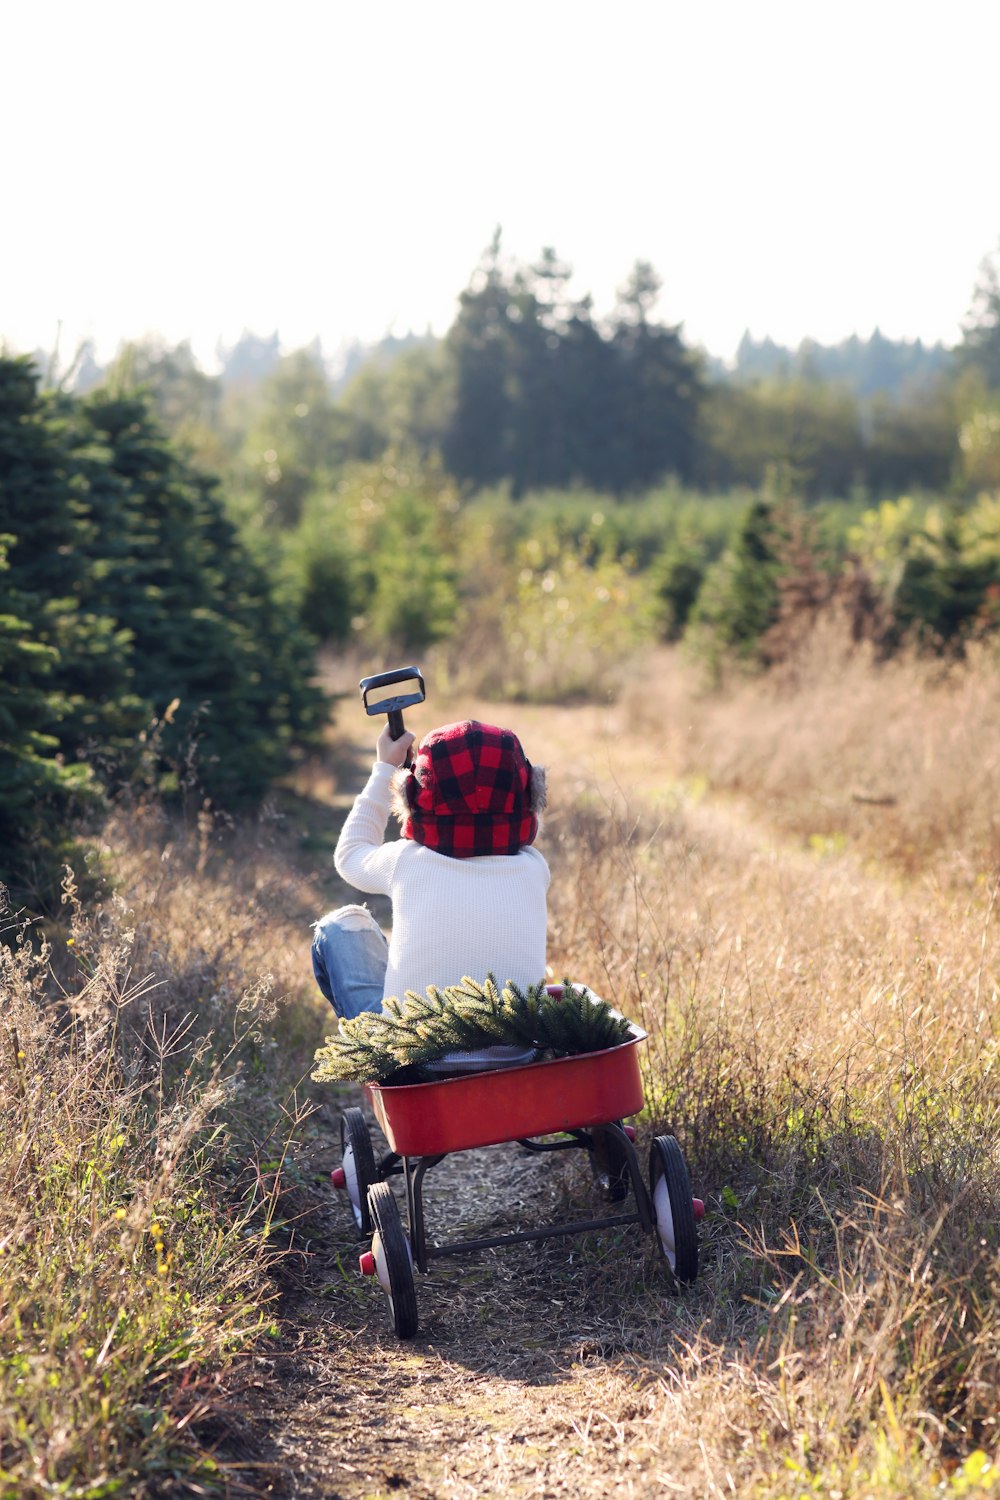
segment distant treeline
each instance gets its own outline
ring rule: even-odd
[[[954,353],[941,343],[927,345],[921,340],[892,340],[876,328],[868,339],[853,335],[833,345],[823,345],[811,338],[804,339],[794,350],[778,344],[769,337],[755,339],[746,331],[738,345],[732,371],[717,361],[708,361],[714,379],[732,379],[738,382],[803,378],[840,385],[862,399],[885,398],[905,401],[940,377],[951,373]]]
[[[188,347],[131,346],[104,379],[148,386],[169,429],[184,436],[202,457],[286,524],[297,522],[304,495],[318,474],[392,450],[424,458],[436,454],[456,481],[469,489],[506,482],[515,497],[532,489],[581,485],[620,497],[672,477],[699,488],[760,487],[775,476],[806,501],[861,493],[876,499],[910,489],[966,495],[1000,481],[998,442],[992,435],[1000,378],[996,265],[985,264],[962,343],[954,350],[873,336],[826,347],[807,340],[795,352],[745,336],[732,372],[687,346],[681,328],[655,319],[659,281],[651,266],[637,262],[608,318],[596,318],[589,299],[569,296],[570,268],[547,250],[533,266],[506,260],[496,239],[461,296],[455,321],[445,337],[390,338],[366,355],[355,347],[335,374],[326,367],[318,343],[282,359],[278,338],[247,335],[223,354],[223,371],[213,378],[200,370]],[[101,375],[87,354],[76,377],[93,382]]]

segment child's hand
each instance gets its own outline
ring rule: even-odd
[[[406,730],[398,739],[391,738],[388,721],[378,737],[376,748],[376,757],[378,761],[388,763],[398,767],[404,765],[409,750],[415,739],[415,735]]]

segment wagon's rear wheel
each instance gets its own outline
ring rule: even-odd
[[[618,1132],[605,1126],[596,1126],[591,1131],[593,1146],[590,1156],[591,1166],[598,1186],[608,1201],[619,1202],[628,1197],[631,1181],[626,1151]]]
[[[673,1136],[659,1136],[653,1140],[650,1153],[650,1191],[654,1220],[654,1228],[661,1250],[678,1282],[691,1283],[696,1280],[698,1269],[698,1249],[695,1211],[688,1172],[680,1147]]]
[[[413,1337],[417,1330],[418,1318],[412,1259],[409,1242],[404,1232],[398,1207],[389,1185],[379,1181],[368,1190],[368,1205],[374,1229],[372,1247],[376,1274],[388,1300],[395,1333],[402,1339]]]
[[[378,1179],[370,1131],[360,1108],[352,1107],[343,1111],[340,1123],[344,1186],[347,1191],[355,1223],[359,1232],[366,1235],[371,1233],[372,1227],[368,1204],[368,1190]]]

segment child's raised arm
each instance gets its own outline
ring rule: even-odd
[[[363,892],[388,894],[391,875],[401,850],[398,842],[383,844],[390,809],[392,780],[396,770],[404,761],[415,736],[407,731],[397,740],[392,740],[386,724],[379,736],[376,746],[376,760],[367,784],[356,799],[343,827],[334,856],[335,867],[341,878]]]

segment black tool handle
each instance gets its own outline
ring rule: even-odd
[[[405,729],[402,712],[401,710],[390,710],[388,714],[388,724],[390,735],[393,740],[397,740],[404,734]]]

